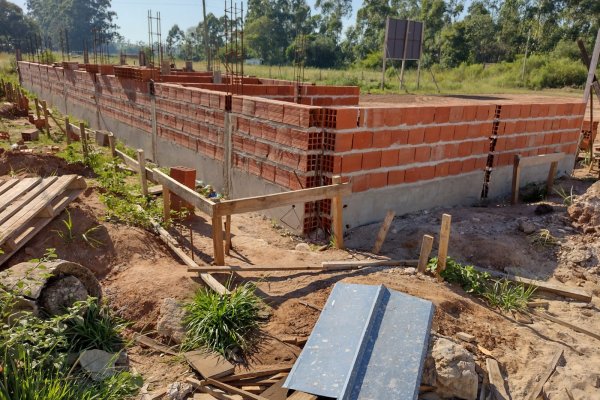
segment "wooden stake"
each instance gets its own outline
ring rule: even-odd
[[[111,155],[114,159],[115,158],[117,157],[116,148],[116,141],[113,133],[111,132],[109,132],[108,136],[109,144]]]
[[[489,378],[490,390],[497,400],[510,400],[510,397],[506,391],[504,379],[502,375],[497,361],[491,358],[486,358],[486,364]]]
[[[440,240],[438,252],[438,273],[440,273],[446,269],[446,265],[448,253],[448,249],[450,236],[451,222],[451,215],[447,214],[443,214],[441,227],[440,234]]]
[[[225,224],[225,253],[226,255],[230,255],[231,245],[231,215],[227,215],[226,217]]]
[[[387,212],[386,216],[377,236],[377,238],[373,248],[372,253],[377,254],[379,253],[395,216],[395,211],[391,210]]]
[[[84,154],[84,159],[87,160],[89,155],[88,152],[87,140],[85,124],[84,123],[80,123],[80,133],[82,146],[83,156]]]
[[[35,102],[36,114],[37,120],[41,119],[40,118],[40,107],[38,98],[35,98],[34,101]]]
[[[212,217],[212,225],[213,231],[212,233],[213,237],[214,259],[214,264],[218,266],[224,266],[225,264],[224,258],[223,233],[222,229],[223,225],[222,216],[215,212]]]
[[[71,131],[69,119],[68,117],[65,117],[65,123],[66,137],[66,141],[67,145],[70,145],[71,143]]]
[[[335,244],[336,248],[340,249],[344,249],[343,228],[343,208],[342,197],[338,193],[332,200],[333,231]],[[332,176],[332,184],[336,185],[342,183],[342,179],[341,176]]]
[[[44,114],[45,122],[45,127],[47,135],[50,136],[50,132],[49,115],[46,101],[42,101],[42,105]]]
[[[520,181],[520,155],[515,155],[514,159],[513,170],[512,187],[512,191],[511,204],[517,204],[518,202],[519,191]]]
[[[168,188],[167,187],[163,185],[163,218],[164,222],[166,222],[170,221],[170,192]]]
[[[423,237],[418,267],[417,272],[421,273],[425,272],[433,245],[434,237],[430,235],[424,235]]]
[[[547,180],[547,185],[546,196],[550,196],[551,193],[553,188],[554,181],[556,174],[558,166],[558,162],[554,161],[556,162],[552,162],[550,168]]]
[[[139,167],[140,181],[142,193],[144,196],[148,196],[148,186],[147,182],[145,162],[144,151],[141,149],[137,149],[137,155]]]

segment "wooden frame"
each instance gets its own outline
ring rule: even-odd
[[[528,157],[522,157],[519,155],[515,155],[513,167],[512,187],[511,196],[511,204],[517,204],[519,193],[521,168],[526,167],[540,165],[550,163],[550,168],[547,180],[547,195],[551,192],[554,180],[558,167],[558,162],[566,157],[565,153],[555,153]]]

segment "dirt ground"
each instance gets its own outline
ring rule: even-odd
[[[303,300],[318,307],[324,305],[334,283],[340,281],[370,284],[378,284],[432,301],[436,308],[432,330],[450,338],[460,331],[475,335],[479,345],[491,351],[502,367],[513,399],[524,398],[559,347],[565,348],[564,358],[544,389],[549,399],[569,399],[565,387],[577,399],[600,399],[600,358],[597,354],[600,341],[537,317],[527,318],[490,309],[484,302],[465,293],[462,289],[427,276],[417,275],[406,269],[377,267],[339,273],[299,272],[247,272],[233,277],[234,283],[249,280],[255,281],[270,310],[270,317],[263,327],[264,338],[249,364],[238,369],[288,364],[296,358],[300,348],[280,341],[285,336],[308,337],[320,313],[298,301]],[[594,332],[600,325],[600,242],[598,236],[586,235],[572,227],[561,198],[553,195],[546,201],[554,207],[554,213],[535,215],[536,204],[508,205],[504,200],[482,207],[459,207],[434,209],[395,218],[379,257],[398,259],[417,259],[423,234],[433,234],[437,239],[442,213],[452,214],[452,230],[449,255],[459,261],[588,290],[595,295],[591,305],[539,293],[534,296],[549,301],[549,314]],[[59,257],[79,263],[91,269],[101,281],[105,297],[116,312],[132,323],[131,332],[145,332],[152,336],[162,300],[168,297],[185,300],[203,285],[153,234],[144,230],[104,221],[105,210],[91,172],[82,165],[70,165],[55,156],[2,153],[0,157],[0,177],[76,173],[87,177],[89,189],[68,207],[75,226],[75,240],[67,243],[55,232],[63,228],[64,212],[9,261],[8,265],[38,257],[48,248],[55,248]],[[324,261],[375,258],[370,252],[380,224],[358,227],[347,232],[346,243],[348,250],[329,249],[320,252],[313,244],[309,252],[294,249],[302,239],[285,233],[270,220],[254,213],[232,217],[233,252],[226,260],[227,265],[275,265],[283,267],[293,265],[317,265]],[[171,357],[134,345],[129,351],[131,365],[143,375],[151,390],[159,389],[176,380],[181,380],[192,372],[179,357]],[[195,259],[200,263],[210,263],[212,252],[209,224],[206,217],[199,214],[193,220]],[[559,242],[554,246],[536,246],[518,227],[521,220],[532,223],[539,229],[548,229]],[[580,171],[576,178],[561,179],[556,185],[581,195],[594,181]],[[97,237],[103,245],[95,249],[79,238],[88,228],[100,226]],[[485,369],[485,356],[473,347],[478,364]],[[214,274],[223,284],[231,278],[226,274]],[[180,240],[185,249],[187,240],[185,233]]]

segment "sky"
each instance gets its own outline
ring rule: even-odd
[[[112,0],[112,10],[118,14],[116,23],[120,26],[119,33],[131,42],[148,41],[148,27],[147,18],[149,8],[153,13],[160,12],[163,41],[172,25],[177,24],[183,30],[196,25],[202,20],[202,0],[176,0],[172,1],[162,0]],[[224,15],[224,0],[206,0],[207,13],[211,12],[218,17]],[[361,7],[362,0],[353,0],[353,15],[345,23],[345,27],[350,25],[355,21],[357,9]],[[8,0],[17,4],[26,11],[26,0]],[[314,6],[314,0],[307,0],[309,5]],[[247,2],[243,2],[245,7]]]

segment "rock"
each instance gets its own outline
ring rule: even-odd
[[[574,263],[583,263],[591,258],[592,256],[591,252],[587,250],[583,250],[577,249],[572,251],[567,254],[567,259],[570,261]]]
[[[455,397],[466,400],[476,400],[478,388],[478,382],[479,378],[476,372],[474,359],[473,355],[460,345],[444,338],[438,338],[433,346],[431,353],[435,369],[434,374],[434,385],[436,388],[436,393],[444,398],[451,398]]]
[[[305,252],[309,252],[311,251],[310,246],[306,243],[300,243],[296,245],[295,248],[296,251]]]
[[[94,381],[101,381],[114,375],[115,373],[115,362],[117,358],[117,354],[113,354],[97,349],[93,349],[91,350],[84,350],[80,355],[79,362],[83,370],[87,372]]]
[[[526,234],[530,234],[535,232],[537,230],[535,225],[531,222],[527,220],[520,220],[519,222],[518,229]]]
[[[543,215],[548,214],[554,212],[554,208],[551,205],[547,204],[540,204],[535,208],[534,213],[537,215]]]
[[[73,276],[66,276],[64,278],[50,282],[43,291],[40,300],[40,306],[51,315],[60,315],[66,309],[70,307],[76,302],[86,300],[88,296],[88,292],[84,284],[77,278]]]
[[[168,385],[167,388],[166,395],[167,399],[174,400],[185,400],[189,394],[191,394],[194,388],[190,384],[182,382],[175,382]]]
[[[571,219],[577,227],[581,228],[584,232],[589,233],[600,232],[600,180],[588,188],[588,189],[584,195],[575,197],[572,205],[568,207],[568,213]]]
[[[170,339],[179,344],[183,342],[186,333],[183,321],[185,315],[185,311],[179,302],[172,298],[165,298],[161,306],[159,319],[158,319],[156,328],[159,335]]]
[[[458,332],[456,335],[457,338],[465,342],[470,343],[475,343],[476,341],[475,337],[474,336],[464,332]]]

